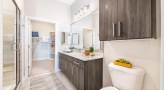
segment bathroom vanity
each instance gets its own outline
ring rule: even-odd
[[[69,53],[59,52],[59,67],[61,71],[70,81],[75,87],[78,90],[100,90],[102,87],[103,71],[103,53],[97,53],[96,56],[85,56],[80,53]]]

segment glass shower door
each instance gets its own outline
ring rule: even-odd
[[[3,0],[3,47],[4,45],[3,50],[3,88],[4,90],[7,89],[14,90],[18,85],[20,81],[20,11],[16,5],[14,1],[10,0]]]

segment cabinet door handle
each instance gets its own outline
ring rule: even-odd
[[[74,70],[72,65],[72,74],[72,76],[74,72],[73,71]]]
[[[121,34],[121,22],[118,22],[118,35],[120,38]]]
[[[115,37],[115,23],[113,23],[113,37]]]

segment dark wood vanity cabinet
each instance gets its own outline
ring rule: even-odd
[[[100,26],[99,32],[101,42],[102,41],[118,40],[135,39],[154,38],[156,38],[156,0],[99,0],[99,8],[100,16],[99,14],[100,24],[99,28]]]
[[[78,90],[100,90],[102,87],[102,83],[103,75],[102,77],[103,65],[103,59],[92,60],[88,61],[82,61],[70,56],[60,53],[59,54],[59,67],[61,71],[70,81],[75,87]]]

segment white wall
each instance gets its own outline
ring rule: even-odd
[[[2,88],[3,84],[2,82],[3,80],[3,49],[2,51],[3,47],[3,33],[2,20],[2,13],[3,7],[2,9],[3,3],[2,5],[2,0],[0,0],[0,90],[2,90],[3,86]]]
[[[160,90],[164,90],[164,0],[161,0],[161,83],[160,86],[161,84]]]
[[[58,62],[58,58],[57,54],[59,49],[60,49],[61,45],[62,47],[66,47],[68,46],[62,46],[61,44],[61,32],[63,31],[68,32],[70,31],[71,15],[71,10],[70,6],[63,3],[59,2],[56,0],[25,0],[25,13],[26,11],[25,15],[28,16],[40,19],[45,20],[51,21],[56,23],[56,49],[55,62],[56,66],[55,64],[55,70],[58,71],[59,69]]]
[[[160,0],[157,0],[157,37],[158,35],[157,39],[151,39],[133,40],[113,41],[108,41],[104,43],[104,67],[103,71],[104,77],[104,83],[103,81],[104,86],[107,86],[112,85],[110,78],[108,67],[109,63],[110,63],[119,58],[125,58],[125,59],[130,61],[134,66],[139,67],[145,70],[146,74],[145,73],[143,88],[142,90],[159,90],[160,88],[160,60],[161,40],[160,17]]]
[[[24,43],[26,42],[24,39],[25,33],[25,29],[24,24],[25,26],[24,21],[25,21],[24,14],[24,0],[16,0],[16,2],[20,10],[21,16],[20,15],[21,21],[21,25],[20,23],[21,29],[21,36],[20,40],[21,44],[21,54],[20,52],[21,60],[21,82],[19,86],[21,86],[22,82],[24,82],[25,78],[27,78],[25,75],[25,66],[24,68],[25,64],[25,56],[24,51],[25,53],[25,47]]]
[[[59,23],[63,23],[70,24],[71,20],[70,19],[70,6],[63,3],[59,2],[56,0],[25,0],[25,15],[28,16],[34,17],[42,19],[49,20]]]
[[[99,10],[98,13],[97,12],[94,16],[94,26],[95,30],[94,39],[95,44],[93,45],[95,45],[95,49],[102,49],[100,48],[101,44],[100,46],[99,33]]]
[[[34,21],[32,19],[31,23],[32,27],[32,31],[38,31],[39,33],[39,37],[48,38],[50,38],[50,32],[55,32],[55,24],[47,23],[46,22]]]

